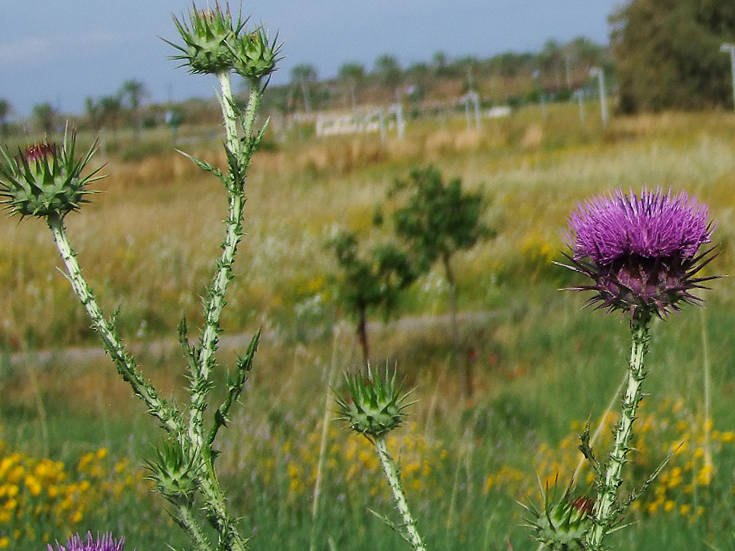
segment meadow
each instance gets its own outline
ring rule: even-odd
[[[608,442],[614,417],[606,414],[625,375],[629,334],[625,318],[584,309],[585,296],[558,290],[578,281],[573,273],[553,263],[564,261],[566,217],[580,200],[614,188],[640,190],[641,186],[685,189],[710,206],[719,255],[707,268],[709,274],[729,274],[735,258],[735,116],[731,113],[667,113],[615,119],[602,129],[591,103],[582,122],[576,104],[523,108],[506,119],[484,120],[481,131],[468,130],[464,118],[410,123],[404,138],[368,136],[305,139],[300,132],[271,129],[267,147],[255,154],[247,187],[245,234],[223,317],[223,364],[245,347],[253,330],[264,328],[255,368],[221,447],[220,469],[253,549],[353,551],[399,549],[406,544],[368,511],[390,514],[393,503],[370,445],[335,422],[332,387],[341,390],[341,372],[360,365],[353,321],[335,304],[330,278],[337,268],[325,245],[336,226],[350,227],[368,242],[387,239],[387,231],[372,228],[373,213],[395,179],[417,166],[432,164],[470,189],[482,188],[490,200],[485,219],[498,236],[457,257],[463,367],[472,368],[473,395],[466,397],[452,369],[446,286],[439,269],[419,279],[406,294],[394,319],[372,316],[372,365],[395,365],[416,399],[409,422],[389,436],[389,446],[400,457],[406,491],[429,549],[533,550],[520,503],[540,503],[539,481],[567,483],[581,460],[575,437],[588,419]],[[45,541],[64,540],[70,531],[111,531],[126,537],[129,548],[141,551],[183,547],[184,538],[166,516],[163,501],[151,494],[143,464],[158,436],[155,426],[97,346],[85,314],[70,291],[47,228],[36,220],[0,219],[1,324],[0,329],[0,549],[45,550]],[[106,178],[83,211],[67,217],[68,231],[97,297],[108,311],[122,304],[119,318],[122,337],[136,349],[142,370],[162,391],[175,397],[186,383],[174,335],[182,314],[193,327],[220,239],[220,223],[227,209],[219,184],[173,150],[165,133],[149,135],[138,145],[122,132],[104,150]],[[690,307],[654,325],[645,398],[639,420],[631,471],[638,486],[670,451],[675,458],[629,514],[629,525],[607,541],[618,549],[735,549],[735,339],[735,281],[725,278],[713,282],[702,309]],[[213,163],[224,163],[220,136],[179,146]],[[583,465],[578,490],[593,494]],[[182,135],[212,136],[212,129],[182,129]]]

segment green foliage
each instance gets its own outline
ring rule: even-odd
[[[444,184],[441,173],[436,168],[429,166],[411,171],[407,180],[397,180],[390,195],[396,195],[404,191],[409,193],[406,204],[395,211],[393,215],[396,233],[408,243],[410,249],[417,255],[418,265],[427,271],[436,260],[448,261],[457,251],[470,249],[480,240],[492,235],[493,231],[480,220],[487,203],[482,192],[467,192],[462,189],[462,183],[459,178],[455,178]]]
[[[735,41],[735,4],[729,0],[635,0],[622,6],[611,18],[614,26],[613,39],[613,53],[618,65],[619,95],[620,110],[627,113],[668,109],[697,109],[722,106],[729,100],[731,85],[728,59],[720,51],[721,43]]]
[[[341,273],[337,280],[337,297],[343,307],[357,319],[359,337],[362,345],[364,358],[367,363],[369,356],[369,350],[367,334],[367,316],[370,311],[382,308],[386,319],[390,317],[397,305],[401,292],[416,279],[417,273],[406,254],[395,246],[388,244],[379,245],[371,249],[365,254],[360,254],[358,239],[354,232],[339,230],[327,244],[334,251]]]
[[[393,245],[379,245],[361,256],[356,232],[338,231],[328,245],[335,253],[338,265],[343,273],[338,282],[338,297],[344,307],[353,313],[368,309],[382,308],[386,317],[389,317],[396,307],[400,292],[414,281],[416,274],[406,255]]]

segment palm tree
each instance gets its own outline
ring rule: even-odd
[[[396,57],[388,54],[383,54],[376,59],[375,64],[375,71],[382,86],[383,86],[395,92],[397,101],[399,98],[399,93],[398,89],[403,78],[403,72],[399,63]]]
[[[123,100],[127,97],[133,118],[135,131],[134,138],[136,142],[139,141],[142,124],[140,113],[140,106],[143,99],[149,96],[145,84],[134,79],[129,79],[124,82],[119,92],[119,94]]]
[[[307,83],[315,81],[317,78],[317,69],[311,64],[302,63],[293,67],[291,74],[292,82],[299,84],[301,88],[304,100],[304,105],[306,113],[310,113],[311,109],[308,90]]]
[[[354,62],[343,63],[338,72],[338,77],[345,82],[347,90],[349,90],[352,108],[355,109],[357,102],[357,91],[363,81],[365,74],[365,68],[361,63]]]
[[[33,117],[37,122],[41,130],[46,134],[51,134],[54,130],[56,125],[57,113],[55,108],[51,104],[46,102],[34,106],[32,111]]]

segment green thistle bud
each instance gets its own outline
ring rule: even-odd
[[[148,479],[154,482],[158,492],[175,505],[192,505],[195,492],[199,484],[199,468],[196,461],[197,453],[186,454],[179,442],[166,442],[162,448],[157,448],[155,461],[147,461],[147,466],[150,472]]]
[[[259,81],[273,72],[277,63],[280,46],[276,41],[270,42],[264,30],[261,27],[230,42],[230,49],[234,58],[233,69],[240,75],[249,80]]]
[[[401,395],[403,384],[397,384],[396,378],[397,374],[395,370],[390,377],[387,367],[383,376],[378,371],[374,374],[368,365],[366,377],[358,374],[353,376],[345,374],[345,378],[348,388],[351,401],[338,396],[336,401],[339,407],[339,415],[338,419],[346,421],[351,429],[362,434],[372,441],[376,438],[400,426],[405,416],[404,410],[413,403],[404,403],[410,392]]]
[[[182,23],[174,16],[174,22],[185,44],[180,46],[166,40],[171,45],[183,53],[172,58],[182,61],[190,67],[190,72],[201,74],[219,74],[233,69],[234,60],[229,46],[230,42],[234,43],[247,22],[239,17],[234,22],[228,8],[224,13],[217,2],[214,9],[199,11],[194,4],[189,14],[189,24]]]
[[[585,537],[593,522],[592,512],[594,504],[593,500],[585,496],[571,498],[571,488],[567,488],[561,499],[556,502],[542,490],[542,495],[544,499],[544,507],[542,511],[538,511],[533,505],[526,507],[533,518],[527,519],[528,525],[534,532],[534,538],[542,544],[541,549],[552,551],[585,551]]]
[[[75,159],[74,155],[76,136],[72,131],[70,138],[67,132],[61,147],[44,141],[30,146],[13,158],[6,149],[0,148],[2,155],[0,159],[0,202],[12,213],[18,213],[22,216],[48,217],[52,215],[57,215],[63,218],[68,212],[79,209],[81,204],[87,202],[84,196],[96,192],[85,188],[88,184],[104,176],[96,176],[101,166],[82,178],[81,173],[96,151],[96,141],[82,159]]]

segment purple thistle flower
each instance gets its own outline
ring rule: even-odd
[[[597,292],[589,303],[600,303],[598,308],[629,311],[632,317],[637,314],[649,317],[653,314],[664,317],[672,310],[679,310],[679,303],[699,304],[702,300],[690,293],[691,289],[704,288],[701,283],[719,276],[694,277],[713,257],[710,249],[702,253],[698,252],[702,245],[710,242],[714,226],[709,220],[708,207],[682,191],[677,195],[644,189],[638,197],[632,191],[629,196],[620,191],[596,197],[579,205],[569,218],[571,256],[567,256],[574,266],[567,266],[593,279],[593,284],[574,287],[573,290]]]
[[[70,537],[64,547],[56,542],[56,550],[49,544],[48,551],[123,551],[125,542],[124,537],[117,539],[113,538],[110,533],[106,533],[99,537],[95,540],[89,531],[85,541],[77,534]]]

